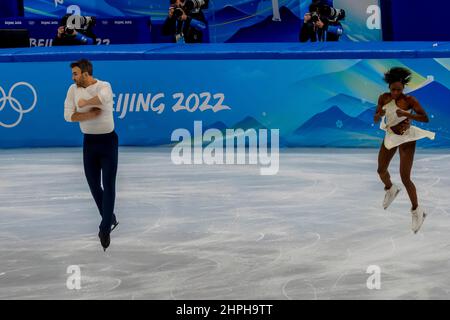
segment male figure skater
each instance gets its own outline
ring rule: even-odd
[[[71,63],[72,79],[75,83],[71,85],[67,93],[64,108],[64,117],[67,122],[79,122],[81,131],[84,135],[83,148],[83,159],[85,175],[92,195],[102,218],[98,235],[104,251],[110,246],[110,233],[118,224],[114,211],[115,197],[115,188],[118,160],[118,137],[114,130],[113,109],[113,96],[111,85],[107,82],[93,78],[93,67],[91,62],[85,59],[81,60]]]

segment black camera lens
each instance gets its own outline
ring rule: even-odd
[[[183,14],[183,10],[180,8],[175,8],[173,14],[173,16],[177,19],[179,19]]]
[[[314,24],[315,23],[319,21],[319,14],[317,12],[313,12],[312,14],[311,12],[311,20]]]
[[[65,34],[70,35],[74,34],[75,30],[75,29],[67,27],[64,28]]]

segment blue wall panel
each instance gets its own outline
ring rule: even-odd
[[[436,141],[420,141],[420,146],[450,147],[448,102],[450,98],[450,43],[435,44],[429,43],[377,44],[349,43],[345,45],[337,43],[318,46],[309,46],[281,44],[274,47],[270,45],[228,45],[224,44],[181,47],[173,44],[126,46],[96,47],[83,54],[78,48],[36,48],[25,50],[0,50],[0,147],[59,146],[79,146],[81,141],[81,134],[77,124],[64,122],[63,104],[67,90],[72,83],[69,62],[82,57],[90,58],[94,61],[95,77],[111,82],[115,97],[115,118],[122,145],[169,145],[172,131],[182,127],[192,132],[194,120],[203,121],[204,128],[261,128],[280,129],[281,146],[378,147],[384,133],[371,121],[378,96],[388,89],[382,79],[384,71],[393,66],[403,66],[413,70],[413,80],[406,90],[419,99],[432,120],[422,126],[437,132]]]

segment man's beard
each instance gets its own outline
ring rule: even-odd
[[[84,85],[84,81],[82,80],[78,81],[76,81],[76,83],[77,87],[81,87],[85,88],[87,86]]]

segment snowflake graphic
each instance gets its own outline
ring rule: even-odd
[[[342,128],[343,126],[343,122],[341,120],[337,120],[336,123],[336,127],[338,128]]]

